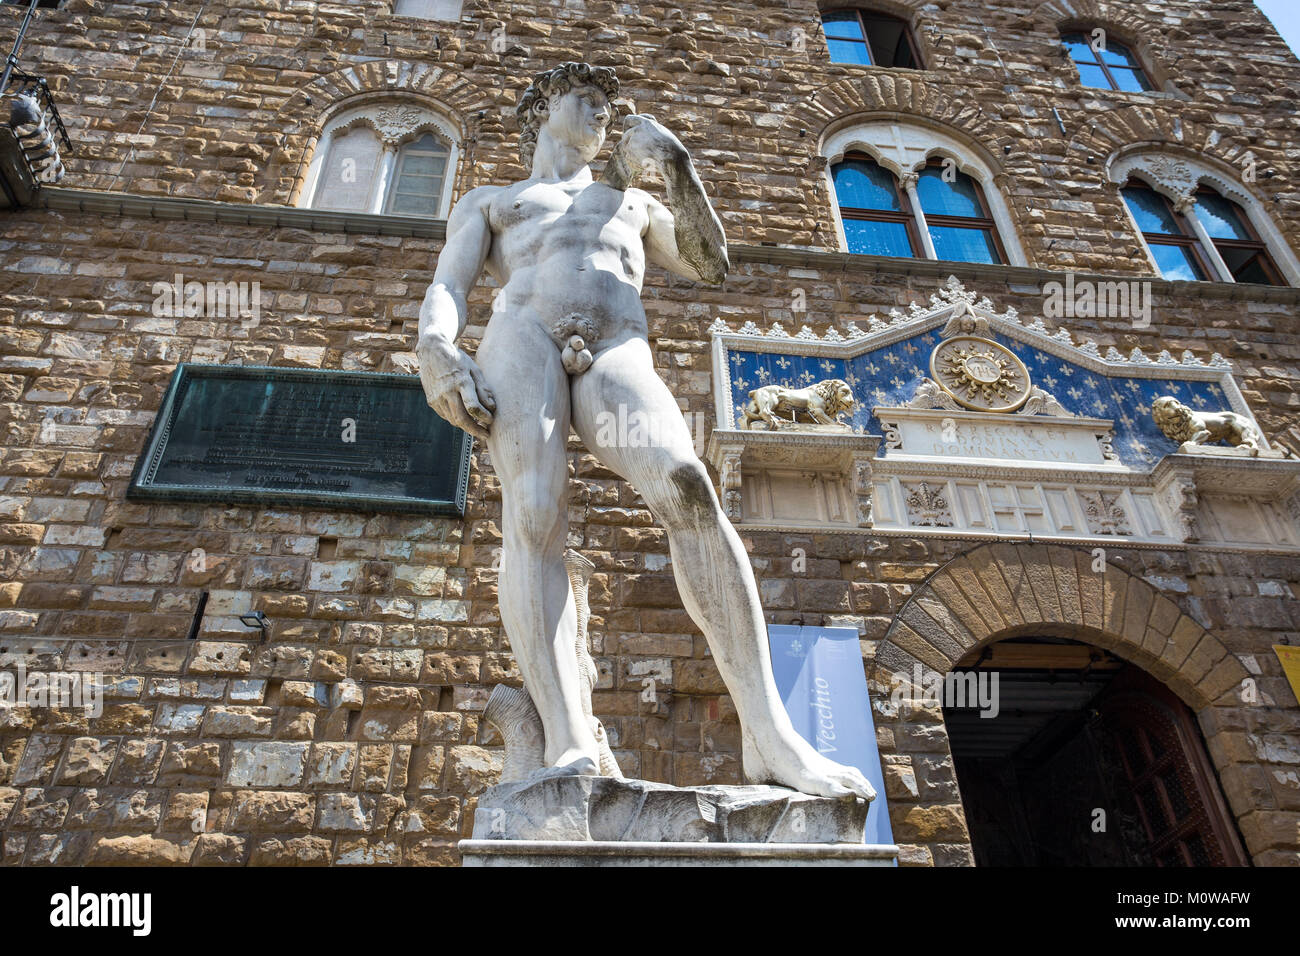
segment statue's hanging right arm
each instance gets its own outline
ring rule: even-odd
[[[496,403],[476,363],[454,343],[467,325],[468,313],[467,297],[482,271],[491,247],[491,234],[488,218],[488,204],[495,188],[481,187],[468,193],[457,203],[448,220],[446,241],[438,260],[434,278],[421,305],[416,353],[419,360],[421,380],[429,405],[445,420],[479,438],[486,439]]]

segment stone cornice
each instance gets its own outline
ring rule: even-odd
[[[1050,281],[1059,281],[1069,270],[1050,270],[1031,267],[975,264],[940,260],[893,258],[807,248],[732,245],[728,247],[732,262],[755,262],[820,270],[946,278],[952,274],[963,280],[974,280],[986,286],[992,283],[1038,286]],[[1150,282],[1153,296],[1170,295],[1193,299],[1205,299],[1276,302],[1300,305],[1300,289],[1218,282],[1172,281],[1141,275],[1074,272],[1076,282],[1087,280],[1097,282]]]
[[[160,196],[151,197],[132,194],[46,186],[38,192],[37,204],[52,210],[173,220],[303,229],[311,231],[353,234],[410,236],[433,239],[445,238],[446,221],[408,217]],[[1028,267],[972,264],[937,260],[889,258],[816,249],[732,244],[728,247],[732,262],[762,263],[819,270],[946,278],[951,275],[985,284],[996,283],[1037,286],[1060,278],[1065,272]],[[1150,281],[1153,295],[1170,295],[1187,299],[1200,299],[1272,302],[1300,305],[1300,289],[1212,282],[1170,281],[1141,276],[1077,272],[1075,281]]]
[[[170,220],[300,229],[321,232],[376,235],[389,235],[441,239],[445,237],[446,220],[428,220],[420,218],[269,205],[236,203],[162,196],[152,197],[123,193],[52,187],[45,187],[38,193],[37,204],[52,210]]]

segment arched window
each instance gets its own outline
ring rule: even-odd
[[[977,181],[958,169],[952,158],[932,158],[900,179],[865,153],[850,152],[832,166],[832,180],[849,253],[997,264],[1007,262],[996,224]]]
[[[1124,45],[1109,39],[1104,30],[1098,28],[1088,33],[1076,32],[1064,34],[1061,40],[1077,68],[1082,85],[1096,88],[1135,92],[1151,91],[1154,87],[1136,56]]]
[[[1239,205],[1206,186],[1201,186],[1195,194],[1196,202],[1191,212],[1205,229],[1214,248],[1235,282],[1273,285],[1285,284],[1262,239],[1250,224],[1249,219]]]
[[[932,158],[918,172],[917,193],[937,259],[995,264],[1005,262],[997,230],[979,185],[968,175],[958,170],[954,159],[941,160]]]
[[[1185,216],[1178,212],[1166,197],[1140,181],[1132,180],[1122,190],[1123,197],[1139,228],[1162,277],[1171,280],[1206,280],[1210,274],[1209,266],[1194,230]]]
[[[320,209],[441,218],[447,215],[457,152],[455,131],[445,119],[421,105],[388,102],[357,107],[341,112],[326,122],[301,194],[303,205]]]
[[[907,23],[897,17],[856,8],[839,8],[824,11],[821,15],[824,31],[826,35],[831,62],[917,69],[922,68],[919,54]]]
[[[850,253],[913,258],[924,255],[917,231],[915,219],[907,194],[900,189],[895,176],[863,153],[851,153],[833,167],[833,180],[848,248]]]
[[[426,132],[421,138],[402,146],[398,152],[393,178],[385,211],[397,215],[421,215],[437,218],[447,168],[448,148]]]
[[[1123,188],[1123,196],[1163,277],[1167,279],[1214,280],[1270,285],[1285,284],[1263,240],[1251,225],[1249,218],[1239,205],[1206,185],[1200,186],[1182,202],[1176,203],[1140,180],[1132,179]]]

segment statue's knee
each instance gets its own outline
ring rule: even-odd
[[[533,549],[544,548],[558,540],[563,540],[567,526],[567,513],[565,503],[557,497],[543,494],[539,488],[525,488],[512,495],[506,503],[506,515],[505,530],[508,540],[506,545]]]
[[[690,523],[717,515],[719,508],[712,484],[703,463],[698,459],[673,465],[668,473],[670,488],[669,500],[663,510],[662,520],[669,524],[677,522]]]

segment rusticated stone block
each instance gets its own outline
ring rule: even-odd
[[[331,839],[314,836],[303,836],[287,839],[269,838],[259,841],[254,849],[250,862],[254,866],[324,866],[330,864],[333,843]]]
[[[189,862],[197,844],[197,838],[182,841],[143,835],[105,836],[98,837],[91,845],[88,862],[92,865],[135,866],[155,866],[184,864]]]
[[[65,784],[97,784],[105,781],[117,751],[117,741],[113,739],[86,737],[78,737],[70,743],[64,761],[59,782]]]
[[[198,836],[196,846],[190,862],[196,866],[238,866],[246,864],[249,854],[249,840],[242,836],[214,833],[205,833]]]
[[[169,745],[158,776],[159,783],[176,783],[187,785],[209,782],[214,783],[219,780],[221,769],[221,745],[215,742],[200,743],[189,745],[182,742],[174,742]]]
[[[228,829],[240,832],[272,831],[279,832],[305,832],[311,830],[316,807],[315,798],[312,794],[278,791],[249,791],[237,794],[233,800],[227,825]]]
[[[302,781],[309,743],[267,742],[235,742],[226,781],[228,785],[238,787],[295,787]]]

